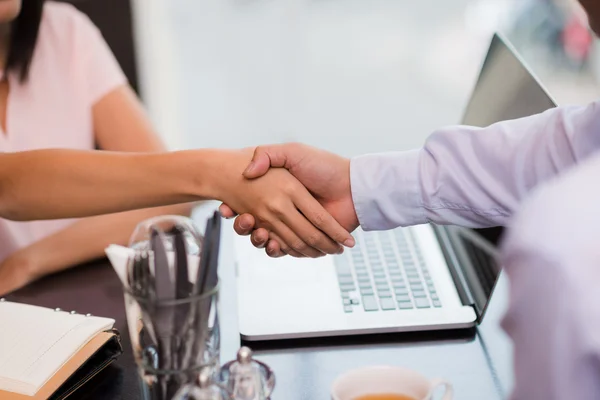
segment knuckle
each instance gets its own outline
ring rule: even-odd
[[[273,249],[272,254],[287,254],[291,252],[290,248],[286,246],[281,246],[283,247],[280,247],[279,251],[274,250]]]
[[[286,245],[282,244],[278,247],[280,248],[272,248],[271,251],[272,254],[287,254],[291,252],[291,249]]]
[[[278,256],[276,252],[272,249],[270,248],[266,248],[265,251],[268,256],[272,258],[276,258]]]
[[[309,246],[314,247],[321,243],[322,237],[323,236],[317,233],[313,233],[307,237],[306,242]]]
[[[294,250],[298,252],[302,252],[306,250],[307,250],[308,246],[304,241],[300,240],[296,240],[292,243],[291,248]]]
[[[285,204],[285,200],[281,198],[273,198],[267,203],[267,207],[269,211],[279,218],[281,218],[284,214]]]
[[[238,217],[235,219],[234,226],[236,229],[237,230],[244,231],[248,231],[248,229],[244,227],[243,226],[243,222],[244,222],[242,217]]]
[[[243,235],[247,234],[247,229],[243,229],[240,224],[239,220],[236,220],[234,224],[234,230],[235,230],[237,234]]]
[[[287,180],[286,182],[282,184],[282,189],[285,194],[289,196],[290,195],[292,195],[296,193],[298,187],[295,182],[291,180]]]
[[[252,236],[251,237],[251,242],[254,246],[259,248],[262,247],[263,243],[258,237],[257,239],[254,235]]]
[[[253,231],[251,235],[251,239],[255,242],[258,243],[263,241],[263,239],[261,236],[260,231],[256,230],[254,231]]]
[[[269,226],[270,216],[270,214],[266,212],[259,212],[255,217],[257,223],[257,227],[264,227]]]
[[[319,212],[315,214],[313,218],[313,223],[316,227],[320,228],[324,227],[326,219],[325,215],[321,212]]]
[[[288,144],[288,148],[289,146],[290,150],[295,151],[300,149],[303,148],[304,145],[302,143],[298,142],[292,142]]]

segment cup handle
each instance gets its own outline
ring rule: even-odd
[[[431,388],[428,394],[428,396],[424,399],[428,400],[432,400],[433,393],[435,389],[441,386],[444,386],[444,394],[441,400],[452,400],[454,396],[453,387],[451,383],[447,381],[440,379],[435,379],[431,381]]]

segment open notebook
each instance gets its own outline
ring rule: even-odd
[[[5,400],[40,399],[61,399],[65,398],[103,369],[122,353],[118,333],[112,329],[115,321],[111,319],[76,314],[40,307],[5,301],[0,301],[0,399]]]

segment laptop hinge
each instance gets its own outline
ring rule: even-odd
[[[431,224],[441,246],[441,248],[460,299],[461,303],[466,306],[471,306],[474,308],[478,318],[477,310],[474,300],[467,284],[466,279],[460,266],[460,263],[454,251],[449,237],[445,227],[435,225]]]
[[[488,240],[497,240],[497,235],[501,228],[489,228],[480,230],[476,233],[472,230],[455,226],[433,226],[439,241],[462,302],[473,307],[480,322],[484,314],[497,282],[501,269],[497,250]]]

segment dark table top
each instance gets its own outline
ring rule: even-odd
[[[505,289],[502,284],[481,327],[475,330],[418,334],[383,335],[353,338],[315,339],[308,341],[291,341],[274,344],[253,345],[258,358],[271,366],[276,374],[277,386],[272,400],[308,400],[327,399],[330,387],[336,376],[351,368],[369,365],[397,365],[412,368],[431,378],[443,378],[453,382],[455,389],[455,399],[492,400],[503,399],[510,384],[510,346],[497,325],[506,299]],[[135,366],[127,330],[122,291],[119,280],[106,260],[100,260],[44,279],[9,296],[9,300],[114,318],[123,338],[124,353],[113,366],[78,393],[78,398],[93,400],[136,400],[141,398]],[[235,278],[229,242],[224,237],[220,273],[222,283],[221,304],[222,338],[222,362],[232,359],[241,343],[237,327]]]

